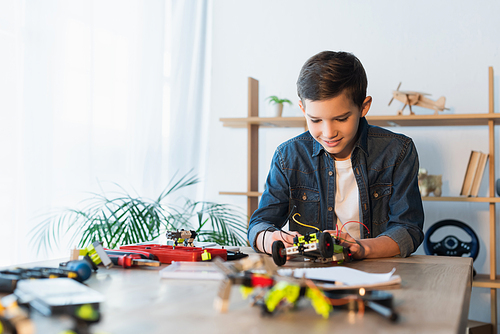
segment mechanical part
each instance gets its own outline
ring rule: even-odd
[[[396,322],[399,318],[398,313],[394,310],[393,299],[393,295],[385,291],[375,290],[366,291],[366,290],[362,288],[360,289],[353,289],[324,291],[324,294],[331,300],[336,301],[333,304],[342,308],[354,309],[359,308],[366,307],[372,310],[391,321]]]
[[[424,242],[424,248],[427,255],[460,256],[467,254],[475,260],[478,255],[480,247],[479,240],[475,232],[466,224],[456,220],[449,219],[437,222],[428,229],[425,235]],[[459,228],[466,232],[471,238],[471,242],[466,242],[462,241],[453,235],[449,235],[437,242],[431,242],[430,239],[436,230],[447,226],[454,226]]]
[[[274,261],[276,265],[281,266],[282,266],[286,263],[287,259],[286,250],[283,242],[279,240],[272,243],[272,256]]]
[[[126,255],[117,256],[111,255],[110,257],[113,264],[121,266],[126,269],[126,268],[142,266],[150,266],[159,267],[162,263],[159,261],[147,259],[143,259],[140,254],[130,254]]]
[[[334,244],[333,239],[329,233],[325,232],[326,233],[321,233],[319,236],[319,249],[320,253],[323,258],[330,258],[333,256],[334,252]]]
[[[68,270],[76,272],[78,274],[78,278],[77,280],[81,282],[86,280],[91,277],[92,272],[92,268],[90,264],[89,264],[87,260],[75,260],[62,264],[60,264],[60,267],[62,267]]]
[[[183,229],[175,231],[167,231],[166,234],[166,238],[170,240],[174,240],[174,243],[176,247],[179,243],[181,243],[187,247],[194,247],[194,239],[195,239],[197,235],[197,231],[191,230],[187,231]]]

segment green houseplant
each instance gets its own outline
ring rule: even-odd
[[[113,249],[121,245],[152,241],[167,230],[188,229],[195,230],[198,234],[198,241],[207,241],[216,242],[223,245],[246,245],[246,225],[247,217],[236,208],[230,205],[184,199],[182,205],[167,202],[167,198],[171,198],[178,190],[196,184],[200,180],[188,173],[178,179],[173,179],[155,200],[137,196],[133,196],[117,185],[120,190],[112,197],[106,194],[93,193],[91,197],[81,203],[82,208],[74,209],[63,209],[46,215],[40,223],[30,232],[32,245],[39,251],[52,249],[57,246],[62,238],[69,237],[69,244],[84,247],[96,240],[102,241],[104,247]]]
[[[292,105],[292,102],[288,99],[281,99],[276,96],[273,95],[266,98],[267,99],[269,103],[274,104],[276,108],[275,112],[275,116],[277,117],[281,117],[282,115],[283,107],[284,103],[288,103],[288,104]]]

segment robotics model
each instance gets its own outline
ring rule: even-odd
[[[272,256],[276,265],[281,266],[285,265],[288,257],[295,257],[299,256],[311,259],[315,261],[323,263],[334,262],[341,263],[344,261],[349,262],[352,260],[352,256],[347,248],[339,245],[337,237],[335,241],[328,232],[319,232],[311,233],[301,236],[295,236],[293,240],[293,246],[287,248],[282,241],[275,241],[272,245]],[[301,215],[297,213],[292,217],[298,224],[310,227],[309,225],[302,224],[295,219],[295,215]]]
[[[194,247],[193,243],[195,238],[196,238],[197,234],[194,230],[187,231],[183,229],[182,228],[179,232],[179,230],[175,231],[167,231],[166,234],[166,238],[170,240],[174,240],[175,247],[176,245],[177,247],[179,243],[181,243],[185,246]]]

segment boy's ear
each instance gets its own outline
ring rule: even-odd
[[[365,117],[369,110],[371,106],[372,101],[372,97],[371,96],[367,96],[364,101],[362,105],[361,116],[361,117]]]
[[[300,108],[304,114],[305,116],[305,108],[301,100],[300,99],[298,103]]]

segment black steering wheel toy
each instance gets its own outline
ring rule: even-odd
[[[426,233],[424,239],[424,245],[425,253],[428,255],[455,256],[460,257],[467,254],[475,260],[478,256],[480,247],[479,240],[475,232],[466,224],[457,220],[448,219],[440,221],[431,226]],[[448,235],[441,240],[433,243],[430,238],[437,230],[448,226],[452,226],[457,227],[466,232],[468,236],[470,236],[471,240],[470,242],[466,242],[459,239],[453,235]]]

